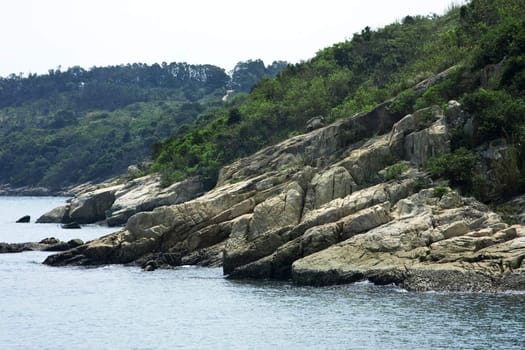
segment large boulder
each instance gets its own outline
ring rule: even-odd
[[[357,186],[350,174],[344,167],[339,166],[335,166],[320,174],[316,174],[309,184],[305,200],[305,210],[312,210],[318,208],[322,205],[331,201],[336,198],[341,198],[346,196],[352,192]]]
[[[120,186],[113,186],[115,187],[104,188],[83,194],[72,199],[69,209],[69,220],[81,224],[87,224],[97,222],[106,219],[106,213],[111,207],[115,200],[115,193]]]
[[[69,212],[70,206],[71,205],[68,204],[61,206],[55,208],[39,217],[36,221],[36,223],[65,223],[70,221],[69,216]]]

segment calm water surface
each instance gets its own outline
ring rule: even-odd
[[[378,287],[368,283],[319,288],[299,287],[287,283],[230,281],[223,278],[221,269],[185,267],[174,270],[160,270],[145,273],[135,267],[107,266],[96,268],[55,268],[41,265],[48,253],[39,252],[0,254],[0,349],[525,349],[525,295],[517,293],[496,294],[426,293],[409,293],[394,287]],[[16,219],[26,214],[32,214],[32,221],[41,214],[63,202],[65,198],[0,197],[0,240],[9,242],[36,241],[49,236],[66,239],[79,237],[88,240],[113,231],[107,228],[92,226],[77,230],[63,230],[52,224],[13,224]]]

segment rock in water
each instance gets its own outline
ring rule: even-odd
[[[83,241],[79,239],[74,239],[67,242],[60,241],[54,237],[50,237],[44,239],[39,242],[12,243],[0,243],[0,253],[17,253],[25,251],[51,251],[55,252],[68,250],[83,244]]]
[[[70,223],[63,224],[62,223],[61,228],[66,229],[79,229],[82,227],[76,222],[68,222]]]
[[[29,223],[30,221],[30,216],[28,215],[26,215],[22,217],[17,220],[16,223]]]
[[[69,207],[70,209],[69,203],[68,205],[60,206],[56,208],[55,208],[39,217],[36,221],[36,223],[64,223],[69,221]]]

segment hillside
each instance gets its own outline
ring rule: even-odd
[[[88,70],[76,66],[63,71],[56,69],[42,75],[31,74],[27,77],[12,75],[0,80],[0,184],[14,187],[27,186],[42,186],[54,191],[87,181],[100,180],[122,173],[129,165],[148,161],[153,144],[170,136],[183,125],[191,125],[203,111],[221,105],[221,100],[225,93],[234,86],[239,91],[248,90],[265,75],[274,75],[285,66],[286,62],[275,62],[266,68],[261,60],[239,62],[236,67],[237,73],[230,76],[221,68],[209,65],[192,65],[184,63],[138,64],[104,67],[94,67]]]
[[[525,4],[521,1],[497,1],[475,0],[462,7],[453,7],[443,16],[407,16],[401,21],[376,30],[366,28],[349,40],[321,50],[310,61],[286,67],[275,79],[264,79],[255,86],[249,95],[241,95],[231,100],[227,106],[213,110],[207,117],[208,123],[163,142],[155,148],[153,168],[161,173],[166,184],[197,174],[204,176],[210,189],[215,184],[221,167],[241,157],[245,157],[264,147],[305,132],[307,120],[320,115],[324,117],[325,123],[369,111],[376,105],[397,96],[396,102],[389,105],[390,111],[405,114],[436,104],[444,109],[450,99],[461,101],[471,118],[468,128],[452,130],[452,154],[442,159],[437,159],[429,165],[434,175],[447,177],[454,186],[485,201],[495,201],[522,191],[525,162],[525,143],[524,60],[525,36],[523,15]],[[517,171],[505,172],[500,164],[482,164],[480,154],[489,142],[500,140],[509,146],[509,157],[513,159]],[[453,66],[450,75],[420,95],[412,89],[415,84]],[[452,168],[443,170],[442,164],[457,164]],[[470,163],[461,164],[466,159],[471,159]]]

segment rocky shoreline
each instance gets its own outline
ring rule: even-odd
[[[13,187],[7,184],[0,184],[0,196],[60,196],[65,194],[61,191],[53,191],[47,188],[41,187],[28,187],[30,186],[22,187]]]
[[[76,265],[135,264],[148,270],[186,265],[221,266],[228,278],[290,279],[297,284],[324,285],[369,280],[377,284],[396,284],[410,290],[490,291],[525,290],[525,231],[522,225],[510,226],[486,206],[472,198],[463,197],[445,184],[433,182],[421,169],[429,158],[450,151],[450,125],[467,127],[469,122],[457,102],[451,102],[446,112],[435,106],[404,116],[389,112],[387,104],[380,105],[371,112],[346,119],[267,148],[222,169],[217,186],[207,193],[197,195],[196,191],[177,202],[163,204],[145,211],[135,205],[120,231],[58,254],[49,256],[44,263],[53,266]],[[117,194],[127,185],[93,190],[90,196],[111,191],[115,196],[112,207],[126,196]],[[505,157],[505,150],[499,146],[486,153],[493,157]],[[106,219],[127,210],[124,206],[117,210],[106,212]],[[75,201],[82,202],[79,196],[71,202],[68,212],[71,219]],[[392,177],[393,168],[401,170]]]
[[[150,211],[157,207],[185,202],[196,197],[203,192],[203,184],[199,177],[190,178],[166,188],[162,188],[160,178],[156,175],[148,175],[130,180],[120,177],[114,178],[98,184],[84,184],[71,189],[76,195],[64,205],[56,208],[38,218],[36,223],[60,223],[65,224],[73,222],[84,224],[100,223],[111,227],[124,225],[131,216],[139,212]]]
[[[53,237],[43,239],[39,242],[10,243],[0,242],[0,253],[18,253],[26,251],[43,251],[56,252],[69,250],[76,247],[80,246],[85,243],[79,239],[73,239],[66,242],[57,239]]]

